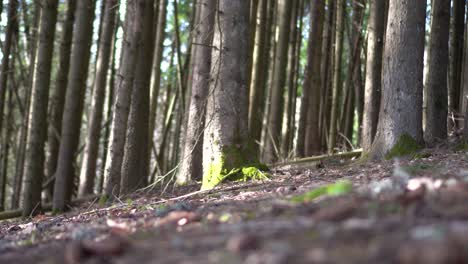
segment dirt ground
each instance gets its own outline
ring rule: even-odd
[[[271,180],[263,182],[229,183],[207,193],[196,193],[198,185],[167,189],[164,194],[159,191],[144,192],[106,207],[95,201],[85,203],[65,214],[56,216],[45,214],[28,220],[14,219],[0,222],[0,263],[58,263],[188,263],[424,263],[468,263],[468,152],[450,147],[428,149],[412,157],[378,163],[333,159],[322,162],[272,168]],[[306,193],[321,186],[329,186],[341,180],[352,182],[353,189],[337,195],[325,193],[309,199]]]

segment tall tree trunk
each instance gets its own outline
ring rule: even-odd
[[[155,127],[156,118],[158,106],[158,101],[161,82],[161,65],[164,46],[163,44],[165,39],[166,18],[167,4],[167,0],[159,0],[159,9],[156,34],[155,47],[153,62],[153,71],[151,79],[151,102],[150,106],[149,127],[149,143],[151,147],[154,147],[153,138]]]
[[[342,86],[341,81],[342,80],[341,76],[343,40],[344,26],[345,5],[346,1],[344,0],[337,0],[336,5],[336,19],[335,38],[334,61],[333,75],[332,92],[332,97],[331,112],[329,133],[328,152],[330,153],[334,152],[336,142],[337,134],[337,127],[339,102],[339,98]]]
[[[194,179],[200,179],[203,173],[203,132],[205,125],[205,120],[206,100],[208,93],[208,88],[210,83],[211,55],[212,49],[210,46],[212,42],[214,25],[214,17],[216,5],[216,0],[200,0],[200,5],[199,10],[201,19],[195,30],[196,37],[195,38],[196,52],[193,64],[193,78],[192,82],[190,106],[189,106],[186,136],[181,167],[177,177],[178,184],[184,184]]]
[[[6,203],[6,189],[8,177],[8,171],[10,148],[11,134],[13,129],[12,125],[14,122],[13,118],[15,109],[14,110],[13,97],[13,90],[14,88],[11,84],[8,93],[8,111],[6,117],[6,126],[4,130],[3,141],[2,145],[3,149],[1,164],[0,181],[0,211],[4,211],[6,206],[5,201]]]
[[[275,162],[278,157],[280,145],[281,131],[283,104],[284,104],[283,95],[286,78],[287,54],[288,48],[292,2],[288,0],[280,0],[278,4],[278,38],[279,40],[276,47],[276,53],[273,74],[273,81],[271,85],[270,108],[268,116],[268,122],[265,151],[265,161],[269,163]]]
[[[453,0],[452,7],[452,13],[450,29],[449,68],[449,101],[448,106],[449,110],[456,118],[461,112],[460,106],[461,82],[463,55],[463,49],[464,35],[463,37],[464,27],[465,10],[466,0]],[[458,129],[456,121],[452,119],[448,122],[450,131]]]
[[[364,100],[364,106],[362,136],[362,144],[363,150],[366,154],[370,150],[377,128],[380,104],[381,84],[381,77],[382,69],[384,36],[386,17],[385,19],[386,12],[385,11],[388,4],[388,0],[384,0],[382,1],[372,1],[370,4],[370,13],[368,25],[368,31],[366,63],[365,91]]]
[[[218,183],[224,172],[244,165],[252,159],[248,146],[247,97],[249,49],[249,1],[219,0],[216,18],[213,46],[217,48],[213,49],[212,58],[213,66],[212,75],[213,81],[210,86],[207,109],[206,122],[207,127],[204,134],[203,167],[204,172],[202,189],[209,189]]]
[[[296,87],[294,81],[296,69],[295,70],[296,62],[295,64],[296,43],[297,21],[299,17],[299,7],[300,1],[293,1],[291,8],[292,10],[289,35],[288,53],[287,57],[286,76],[285,84],[284,101],[284,110],[282,114],[282,124],[281,135],[280,156],[285,159],[288,158],[290,150],[289,134],[293,132],[294,128],[291,125],[290,121],[293,115],[292,107],[294,98],[293,97],[293,91]]]
[[[71,199],[75,176],[74,165],[75,157],[79,142],[80,136],[80,131],[83,108],[84,96],[90,56],[90,50],[92,35],[95,5],[95,1],[91,0],[79,0],[77,4],[76,20],[73,35],[73,45],[71,53],[71,61],[66,92],[66,97],[63,116],[62,127],[56,174],[56,180],[54,186],[53,209],[59,211],[64,210]]]
[[[143,24],[144,10],[147,4],[146,0],[139,0],[128,2],[126,20],[125,39],[122,51],[122,62],[120,66],[116,89],[116,95],[114,107],[114,111],[112,121],[112,128],[109,140],[109,144],[105,170],[105,186],[104,195],[110,198],[114,195],[118,196],[120,191],[121,171],[124,155],[124,150],[126,139],[127,124],[130,108],[132,91],[135,74],[135,69],[139,52],[141,48],[142,29]]]
[[[326,10],[324,27],[322,49],[321,76],[323,76],[321,92],[320,117],[319,126],[320,124],[320,129],[321,147],[322,151],[326,150],[327,139],[328,135],[329,121],[331,104],[330,103],[331,78],[332,74],[333,50],[329,47],[331,47],[334,39],[334,22],[335,0],[329,0],[327,6]]]
[[[319,101],[320,89],[316,87],[321,83],[320,74],[317,74],[317,66],[320,67],[321,59],[320,61],[321,50],[323,29],[323,13],[324,1],[311,1],[310,15],[309,36],[307,50],[307,60],[304,75],[303,91],[300,109],[300,113],[298,127],[298,139],[296,151],[296,155],[299,157],[304,157],[308,153],[315,152],[315,143],[320,144],[318,132],[318,119],[317,121],[308,125],[309,119],[314,120],[318,117],[317,109]],[[306,142],[311,143],[310,148],[306,143]]]
[[[107,75],[109,67],[111,55],[111,46],[115,28],[115,19],[117,12],[118,0],[106,0],[105,9],[101,34],[99,38],[99,50],[96,65],[94,85],[92,96],[91,108],[89,113],[88,122],[88,133],[86,137],[85,150],[82,163],[80,177],[80,186],[79,193],[81,197],[93,193],[96,174],[97,161],[99,149],[99,143],[103,113]]]
[[[146,185],[149,174],[149,156],[150,152],[149,143],[149,118],[150,104],[149,100],[150,92],[149,88],[151,76],[151,64],[153,60],[154,42],[153,27],[154,5],[149,5],[145,7],[142,29],[142,45],[138,54],[135,70],[135,76],[133,86],[131,106],[129,116],[123,164],[122,165],[121,193],[128,193]]]
[[[58,0],[44,0],[42,3],[42,8],[39,32],[39,43],[35,70],[34,73],[34,82],[32,88],[32,92],[31,105],[29,110],[30,124],[27,137],[25,167],[25,190],[23,200],[23,216],[27,216],[33,213],[38,213],[41,205],[41,195],[43,178],[45,154],[44,153],[44,148],[47,137],[47,115],[49,92],[51,73],[54,37],[57,18]]]
[[[60,142],[62,119],[65,102],[65,98],[68,79],[68,74],[70,66],[70,56],[73,32],[73,25],[75,20],[76,0],[67,0],[67,8],[66,17],[63,25],[59,56],[59,61],[55,83],[55,89],[51,100],[50,111],[51,112],[47,143],[48,148],[45,167],[46,171],[46,177],[55,177],[54,173],[57,167],[57,161]],[[51,195],[53,192],[53,184],[49,191]]]
[[[448,57],[449,53],[448,48],[449,34],[450,0],[433,0],[432,9],[431,30],[428,51],[428,71],[426,75],[425,85],[424,89],[425,93],[425,124],[424,139],[429,143],[434,143],[435,140],[445,139],[447,136],[447,82]]]
[[[10,58],[15,30],[17,22],[17,16],[18,0],[11,0],[9,1],[7,19],[8,19],[6,28],[5,37],[3,44],[2,57],[2,61],[0,73],[0,132],[3,128],[3,119],[4,107],[6,92],[8,85],[9,68],[10,64]]]
[[[14,209],[18,208],[20,204],[20,199],[23,187],[25,154],[26,150],[26,145],[29,123],[29,118],[28,111],[30,107],[31,95],[32,89],[33,75],[36,64],[31,62],[36,61],[37,45],[38,41],[37,40],[39,21],[41,9],[39,5],[35,5],[34,12],[33,29],[30,35],[30,51],[29,49],[30,60],[28,78],[24,94],[24,105],[23,120],[21,126],[17,144],[18,152],[16,156],[15,173],[13,187],[13,193],[11,203],[11,207]]]
[[[424,50],[426,0],[396,0],[390,2],[386,34],[383,67],[383,83],[382,106],[380,110],[377,132],[370,153],[371,158],[383,159],[396,144],[407,144],[411,141],[418,143],[423,143],[422,122],[423,64]],[[404,151],[400,150],[397,156]]]
[[[253,149],[258,155],[259,151],[259,143],[261,140],[262,124],[265,106],[265,91],[268,72],[268,68],[265,67],[269,54],[269,47],[268,43],[270,40],[270,26],[267,19],[269,0],[260,0],[257,15],[258,22],[256,22],[256,26],[255,43],[252,62],[252,71],[250,87],[249,114],[249,134],[253,142]]]

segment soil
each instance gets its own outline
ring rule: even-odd
[[[145,190],[110,205],[101,205],[97,199],[83,204],[62,215],[43,214],[30,219],[13,219],[0,222],[0,263],[64,263],[68,264],[81,263],[270,263],[468,263],[468,152],[447,147],[427,149],[415,156],[385,162],[364,162],[357,160],[328,159],[318,163],[276,167],[271,170],[271,180],[262,182],[228,183],[208,192],[198,192],[199,184],[162,190]],[[345,179],[353,184],[352,191],[336,195],[324,194],[314,199],[301,199],[302,195],[321,186],[332,184]]]

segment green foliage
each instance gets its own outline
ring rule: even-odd
[[[348,180],[340,180],[335,183],[319,187],[312,190],[301,195],[296,196],[291,199],[292,202],[297,202],[299,203],[312,201],[319,197],[327,195],[328,196],[337,196],[346,194],[351,192],[353,188],[352,183]]]
[[[385,159],[391,159],[397,157],[405,156],[408,155],[413,154],[420,150],[422,147],[418,142],[409,135],[405,133],[405,134],[401,135],[397,142],[385,156]]]
[[[100,207],[104,207],[109,200],[109,197],[106,195],[102,195],[100,198],[98,203]]]

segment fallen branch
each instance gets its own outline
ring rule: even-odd
[[[298,159],[287,161],[277,163],[272,165],[272,167],[276,167],[290,165],[294,165],[312,162],[315,162],[329,159],[340,158],[351,158],[358,157],[362,154],[362,149],[357,149],[357,150],[329,155],[328,154],[324,155],[309,157]]]

